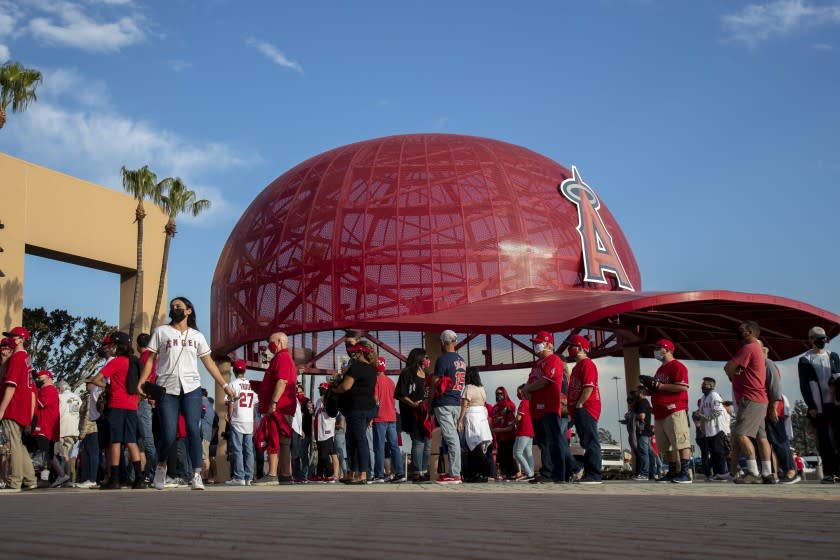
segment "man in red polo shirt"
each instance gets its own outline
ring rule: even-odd
[[[601,409],[601,402],[598,381],[598,371],[594,361],[589,358],[587,354],[590,348],[589,340],[579,335],[574,335],[569,338],[568,356],[576,362],[569,379],[568,404],[570,414],[573,414],[576,431],[584,451],[584,477],[578,481],[583,484],[602,484],[601,465],[602,461],[598,425]]]
[[[0,490],[4,492],[16,492],[22,489],[33,489],[37,487],[34,468],[28,453],[22,442],[22,435],[24,428],[30,425],[34,414],[34,391],[30,373],[32,368],[30,359],[23,346],[30,336],[29,331],[23,327],[16,327],[2,335],[14,341],[15,346],[11,355],[5,363],[6,374],[3,383],[3,392],[0,401],[0,417],[4,431],[10,443],[9,482],[8,487]]]
[[[642,381],[651,380],[644,385],[651,393],[652,410],[655,419],[654,430],[659,445],[668,454],[669,464],[669,472],[660,482],[691,483],[692,480],[688,472],[691,454],[690,436],[688,418],[688,372],[684,364],[674,358],[675,347],[672,341],[662,338],[654,344],[654,357],[662,363],[652,378],[643,377]],[[677,471],[678,461],[680,466]]]
[[[746,458],[746,474],[734,481],[740,484],[749,484],[774,483],[772,471],[771,448],[766,434],[764,421],[768,411],[769,401],[766,386],[766,366],[761,344],[758,340],[761,328],[753,321],[746,321],[738,327],[737,336],[741,346],[732,358],[724,365],[724,371],[732,382],[733,398],[737,405],[737,414],[732,433],[734,442]],[[755,438],[761,458],[761,472],[759,473],[754,447],[750,438]]]
[[[564,483],[579,469],[571,453],[566,435],[569,421],[565,414],[567,385],[564,373],[564,363],[554,351],[554,335],[546,331],[540,331],[531,340],[535,345],[535,352],[538,358],[522,391],[525,396],[530,399],[530,409],[534,430],[534,438],[541,452],[541,469],[530,482],[535,483],[557,482]]]
[[[268,338],[268,350],[273,353],[273,357],[266,371],[258,393],[258,411],[263,417],[262,422],[266,422],[266,439],[269,458],[268,473],[254,482],[255,486],[275,483],[284,484],[292,484],[291,449],[292,422],[297,406],[296,394],[297,370],[288,348],[288,336],[282,332],[276,332]],[[278,478],[278,465],[280,470],[280,475]]]

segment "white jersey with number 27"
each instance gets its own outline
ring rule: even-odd
[[[251,387],[250,380],[243,378],[238,378],[228,384],[233,390],[235,396],[232,402],[234,404],[230,422],[232,427],[236,432],[246,434],[252,434],[254,429],[254,412],[258,403],[258,398],[257,394]]]

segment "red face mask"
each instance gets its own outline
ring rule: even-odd
[[[268,347],[269,351],[273,354],[277,353],[279,349],[277,344],[274,342],[269,342]]]
[[[569,358],[573,359],[577,357],[579,350],[577,347],[569,347],[568,352]]]

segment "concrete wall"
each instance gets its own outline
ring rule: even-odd
[[[136,202],[130,195],[76,178],[0,153],[0,220],[6,227],[0,231],[0,268],[6,276],[0,279],[0,303],[4,308],[0,321],[0,327],[6,330],[22,323],[23,291],[25,280],[24,257],[26,253],[120,274],[120,329],[128,330],[136,276],[136,225],[134,221]],[[165,215],[157,206],[147,202],[145,206],[147,214],[144,224],[144,277],[137,323],[138,333],[149,328],[156,298],[163,250]],[[165,293],[161,322],[168,310]]]

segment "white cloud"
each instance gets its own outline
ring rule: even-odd
[[[833,46],[831,44],[823,43],[817,43],[811,46],[813,48],[817,50],[829,51],[833,50]]]
[[[0,63],[4,63],[10,59],[10,53],[9,49],[6,45],[0,44]]]
[[[302,74],[303,70],[300,64],[295,61],[290,59],[273,45],[253,38],[247,39],[247,44],[255,48],[277,65],[294,70]]]
[[[184,60],[178,59],[174,59],[166,61],[168,65],[174,72],[180,72],[192,66],[190,62]]]
[[[54,90],[22,113],[15,115],[14,122],[7,123],[0,138],[0,149],[36,163],[78,176],[121,191],[120,166],[134,168],[148,164],[161,176],[179,176],[202,197],[212,200],[211,209],[197,219],[187,218],[198,225],[209,225],[229,219],[237,209],[225,198],[223,190],[212,185],[212,178],[243,165],[253,163],[258,157],[244,157],[224,143],[190,140],[172,131],[160,128],[150,123],[131,118],[101,105],[109,99],[107,88],[87,99],[79,95],[74,85],[83,78],[71,70],[62,69],[48,72]]]
[[[806,26],[833,24],[840,24],[840,4],[819,5],[803,0],[775,0],[769,3],[748,5],[739,12],[722,16],[722,22],[732,40],[740,42],[752,47],[773,37],[787,35]]]
[[[113,21],[97,21],[86,14],[81,5],[70,2],[48,2],[36,0],[32,4],[41,11],[51,15],[32,18],[25,28],[35,38],[45,43],[72,47],[91,52],[114,52],[144,40],[145,34],[141,26],[142,18],[139,14],[125,15]]]
[[[110,105],[110,94],[106,84],[100,80],[92,80],[84,77],[74,70],[65,68],[47,69],[42,71],[45,84],[49,86],[39,90],[39,100],[56,100],[60,98],[69,99],[83,106],[104,110]]]
[[[0,37],[5,37],[9,35],[14,31],[16,20],[15,16],[11,13],[9,13],[9,7],[4,5],[0,5]]]

